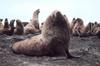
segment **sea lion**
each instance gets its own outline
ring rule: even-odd
[[[4,23],[4,28],[9,28],[9,26],[8,19],[6,17]]]
[[[86,27],[85,27],[82,35],[80,36],[85,37],[92,36],[92,34],[94,23],[90,22],[89,22]]]
[[[96,34],[100,39],[100,23],[98,23]]]
[[[24,33],[24,27],[22,23],[21,24],[21,20],[17,19],[16,21],[16,25],[14,33],[17,35],[23,35]]]
[[[38,10],[34,11],[33,16],[29,23],[24,27],[24,33],[27,34],[31,33],[32,34],[39,32],[40,32],[39,23],[38,16],[40,12],[40,9],[36,9]]]
[[[68,50],[70,38],[69,31],[69,29],[65,19],[61,13],[60,11],[54,10],[56,11],[52,11],[54,12],[49,16],[48,17],[44,23],[42,31],[43,32],[39,35],[37,35],[27,39],[17,42],[13,44],[12,44],[11,48],[13,52],[20,54],[22,54],[34,56],[45,56],[43,55],[52,56],[64,55],[67,56],[69,58],[73,58],[73,57],[69,52],[69,48]]]
[[[99,33],[100,29],[100,23],[99,23],[95,25],[94,26],[92,32],[93,35],[95,36]]]
[[[81,18],[77,18],[74,23],[74,26],[72,30],[72,35],[75,36],[81,36],[81,35],[84,31],[84,27],[85,29],[84,24],[84,23],[82,19]]]
[[[0,28],[0,35],[4,34],[2,33],[9,29],[8,19],[6,17],[4,21],[4,26]]]
[[[8,24],[7,20],[6,23],[4,24],[5,27],[2,29],[2,34],[5,34],[10,36],[13,35],[14,32],[14,22],[16,20],[13,19],[10,21],[10,24]],[[9,26],[9,27],[8,26]],[[8,28],[7,28],[8,27]]]
[[[3,28],[3,24],[2,23],[3,19],[0,19],[0,29]]]

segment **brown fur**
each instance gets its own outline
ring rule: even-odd
[[[30,22],[24,27],[25,29],[25,34],[33,33],[31,34],[33,34],[37,32],[40,32],[39,25],[38,16],[40,12],[40,10],[38,8],[35,12],[34,10],[33,16],[31,22]]]
[[[31,38],[21,41],[17,42],[12,45],[12,50],[16,53],[29,55],[36,56],[40,56],[47,55],[51,56],[60,55],[65,55],[69,58],[70,58],[74,57],[70,55],[68,48],[70,39],[69,30],[68,26],[65,19],[62,14],[58,11],[54,11],[46,20],[44,23],[42,31],[43,32],[39,35],[37,35]]]
[[[94,23],[89,22],[87,26],[85,28],[83,34],[83,36],[87,37],[88,36],[92,36],[92,32],[94,24]]]
[[[9,26],[8,19],[6,17],[4,24],[4,28],[9,28]]]
[[[7,24],[7,22],[4,24],[5,27],[0,31],[1,32],[1,34],[11,35],[10,36],[13,35],[14,32],[14,22],[15,20],[13,19],[10,21],[10,25],[9,24]],[[8,26],[9,26],[9,27]],[[8,28],[7,27],[8,27]]]
[[[74,26],[72,30],[73,37],[74,36],[80,36],[84,31],[84,27],[85,29],[83,21],[81,18],[77,18],[75,21],[75,22],[73,26]]]
[[[15,34],[20,35],[24,34],[24,29],[23,25],[20,20],[16,20],[16,23]]]
[[[96,31],[95,34],[100,40],[100,22],[96,28],[95,27]]]
[[[0,19],[0,29],[3,28],[3,24],[2,23],[3,19]]]
[[[9,19],[5,18],[4,25],[1,29],[0,27],[0,34],[5,34],[6,32],[7,30],[8,32],[9,28],[8,20]]]
[[[71,34],[71,29],[69,21],[66,15],[64,15],[64,17],[66,21],[69,31],[68,31],[71,36],[70,32]]]
[[[94,36],[95,34],[96,36],[95,32],[97,31],[97,28],[99,25],[96,21],[93,26],[92,32]]]
[[[94,25],[93,29],[92,33],[93,31],[93,35],[96,35],[100,30],[100,24],[95,24],[97,25]]]

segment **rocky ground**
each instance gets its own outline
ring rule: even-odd
[[[45,57],[47,56],[39,57],[32,57],[23,55],[19,55],[15,54],[10,50],[9,46],[14,38],[19,37],[17,36],[10,36],[2,35],[4,36],[0,36],[0,66],[100,66],[100,39],[99,39],[96,37],[95,36],[91,37],[87,37],[83,38],[82,36],[82,38],[78,37],[72,37],[70,43],[70,48],[69,46],[70,51],[73,56],[77,56],[80,58],[66,59],[66,57]],[[28,38],[25,36],[20,36],[21,39]]]

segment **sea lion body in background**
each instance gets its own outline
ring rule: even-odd
[[[92,33],[95,37],[100,30],[100,23],[96,24],[94,24],[92,32]]]
[[[40,32],[39,25],[38,14],[39,16],[40,10],[41,9],[36,9],[38,10],[34,11],[33,16],[31,21],[30,19],[30,21],[24,28],[24,30],[25,34],[29,34],[29,33],[33,34],[39,32]]]
[[[1,29],[0,27],[0,33],[1,35],[7,33],[5,32],[9,30],[9,25],[8,20],[6,17],[4,21],[4,25]]]
[[[83,21],[81,18],[77,18],[75,21],[73,26],[71,27],[74,27],[70,29],[72,29],[72,35],[75,36],[81,36],[81,35],[84,31],[84,27],[85,29]]]
[[[3,19],[0,19],[0,29],[2,29],[3,28],[3,24],[2,23]]]
[[[46,20],[43,25],[42,32],[40,35],[37,35],[33,37],[26,39],[22,41],[17,42],[11,45],[13,46],[11,47],[13,51],[13,52],[21,54],[36,56],[42,56],[46,55],[51,56],[66,55],[68,58],[72,58],[73,57],[69,52],[69,48],[68,50],[70,38],[69,31],[69,29],[65,19],[62,14],[58,11],[54,11]]]
[[[89,22],[88,24],[84,29],[84,31],[82,35],[80,36],[85,37],[92,36],[92,32],[94,24],[95,23]]]
[[[4,28],[7,28],[8,30],[9,26],[8,19],[6,17],[4,23]]]
[[[1,32],[3,34],[9,35],[9,36],[13,35],[14,31],[14,21],[16,20],[12,19],[10,22],[10,24],[8,24],[8,19],[6,22],[5,20],[4,27]]]
[[[96,28],[96,35],[100,30],[100,23],[99,23]]]
[[[16,25],[14,33],[17,35],[23,35],[24,33],[24,27],[20,20],[16,20]]]

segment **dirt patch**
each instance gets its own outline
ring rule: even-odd
[[[0,66],[100,66],[100,39],[99,39],[96,37],[95,36],[91,37],[79,38],[81,37],[72,37],[70,43],[70,47],[69,47],[71,54],[75,56],[79,56],[81,58],[67,59],[65,58],[67,57],[49,57],[45,56],[41,57],[33,57],[22,55],[18,55],[13,53],[9,47],[9,46],[11,43],[12,39],[17,37],[19,40],[18,36],[0,36]],[[20,39],[27,38],[29,38],[29,35],[28,37],[26,36],[20,36]]]

